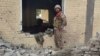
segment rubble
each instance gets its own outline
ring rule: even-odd
[[[91,38],[88,44],[80,46],[76,46],[76,47],[65,50],[65,49],[56,53],[54,56],[100,56],[100,33],[97,33],[97,36],[93,38]]]
[[[51,47],[45,48],[35,49],[34,47],[30,48],[24,48],[21,46],[14,46],[9,43],[5,42],[1,37],[0,42],[0,56],[100,56],[100,35],[98,32],[97,35],[95,38],[91,38],[88,44],[87,45],[77,46],[73,48],[68,48],[70,49],[65,48],[61,50],[57,50],[50,48]]]
[[[2,40],[4,39],[0,39],[0,56],[50,56],[55,54],[55,51],[50,48],[46,48],[36,49],[32,48],[34,49],[29,48],[31,49],[20,47],[22,46],[14,46],[9,43],[7,43],[4,41]]]
[[[90,55],[95,56],[100,56],[100,33],[97,33],[97,36],[93,38],[91,38],[88,44],[78,48],[79,49],[75,48],[74,48],[72,52],[73,56],[92,56]],[[76,49],[77,49],[77,50],[76,51]]]

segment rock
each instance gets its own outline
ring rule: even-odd
[[[73,54],[71,52],[73,51],[70,49],[64,50],[66,49],[62,50],[59,51],[55,53],[57,54],[52,55],[54,56],[71,56]]]
[[[20,55],[21,54],[23,54],[27,51],[24,49],[23,49],[19,50]]]
[[[18,51],[14,53],[18,56],[21,56],[20,52]]]
[[[91,55],[94,56],[100,56],[98,55]]]
[[[0,46],[6,45],[2,42],[0,42]]]
[[[32,53],[30,54],[28,55],[30,56],[39,56],[37,55]]]
[[[74,54],[83,52],[82,51],[82,50],[78,48],[74,48],[71,50],[74,50],[70,53]]]
[[[100,38],[100,32],[97,32],[96,34],[96,38]]]
[[[12,52],[8,52],[4,53],[4,56],[12,56],[14,54],[13,51]]]
[[[0,49],[0,55],[4,54],[4,49]]]
[[[4,44],[7,48],[11,48],[11,44],[10,43],[6,43]]]
[[[8,48],[4,51],[7,52],[14,52],[14,50]]]
[[[80,49],[83,51],[89,51],[90,49],[90,47],[88,46],[82,46]]]
[[[94,51],[98,51],[98,49],[96,48],[92,48],[89,50]]]
[[[84,56],[92,56],[89,54],[84,54]]]
[[[29,56],[29,54],[27,53],[25,53],[21,56]]]

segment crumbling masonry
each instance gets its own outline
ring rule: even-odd
[[[22,0],[0,0],[0,34],[4,40],[13,44],[16,45],[24,44],[27,47],[34,46],[32,45],[38,46],[38,45],[35,39],[34,40],[34,35],[26,34],[28,33],[24,34],[26,33],[21,33],[21,18],[22,20],[21,16]],[[86,31],[85,33],[86,25],[86,15],[87,11],[86,13],[87,9],[87,0],[75,0],[77,1],[71,0],[62,0],[64,1],[63,3],[63,7],[65,15],[67,16],[67,20],[68,24],[66,28],[67,32],[65,33],[64,33],[66,37],[65,39],[66,41],[66,47],[71,47],[76,45],[80,45],[84,43],[85,39],[85,37]],[[92,36],[96,36],[95,35],[96,32],[100,32],[100,15],[99,17],[100,13],[99,11],[100,9],[100,0],[95,0],[94,9],[93,19],[94,17],[93,24],[93,31]],[[48,38],[46,35],[47,39],[46,37],[47,42],[46,40],[44,47],[47,47],[50,43],[50,46],[56,47],[55,46],[53,39],[54,38]],[[51,41],[53,42],[48,42]]]

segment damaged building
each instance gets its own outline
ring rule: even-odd
[[[96,32],[100,32],[100,14],[99,9],[100,11],[100,0],[0,0],[0,37],[2,37],[4,41],[5,41],[17,46],[18,45],[22,45],[22,44],[28,47],[34,46],[39,47],[39,46],[34,36],[40,32],[42,32],[46,35],[43,35],[44,40],[43,47],[51,47],[55,48],[54,38],[52,34],[52,36],[50,36],[46,33],[44,32],[49,28],[52,32],[53,26],[52,27],[53,22],[53,17],[55,16],[54,9],[54,5],[59,4],[62,6],[62,10],[67,17],[67,21],[66,32],[64,33],[66,37],[64,38],[65,42],[66,40],[65,47],[72,47],[77,45],[81,45],[88,42],[90,38],[94,37],[96,33]],[[40,18],[40,16],[43,21],[44,22],[40,22],[41,20],[38,19]],[[41,24],[43,24],[43,26],[41,29]],[[39,23],[38,22],[39,20]]]

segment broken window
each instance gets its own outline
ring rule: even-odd
[[[48,9],[36,9],[36,19],[40,19],[39,18],[43,20],[43,23],[49,23],[49,13]]]
[[[60,0],[22,0],[22,31],[24,32],[28,32],[33,34],[41,32],[45,32],[48,28],[53,29],[53,19],[55,15],[54,8],[54,7],[56,4],[60,4],[61,6],[62,1]]]

